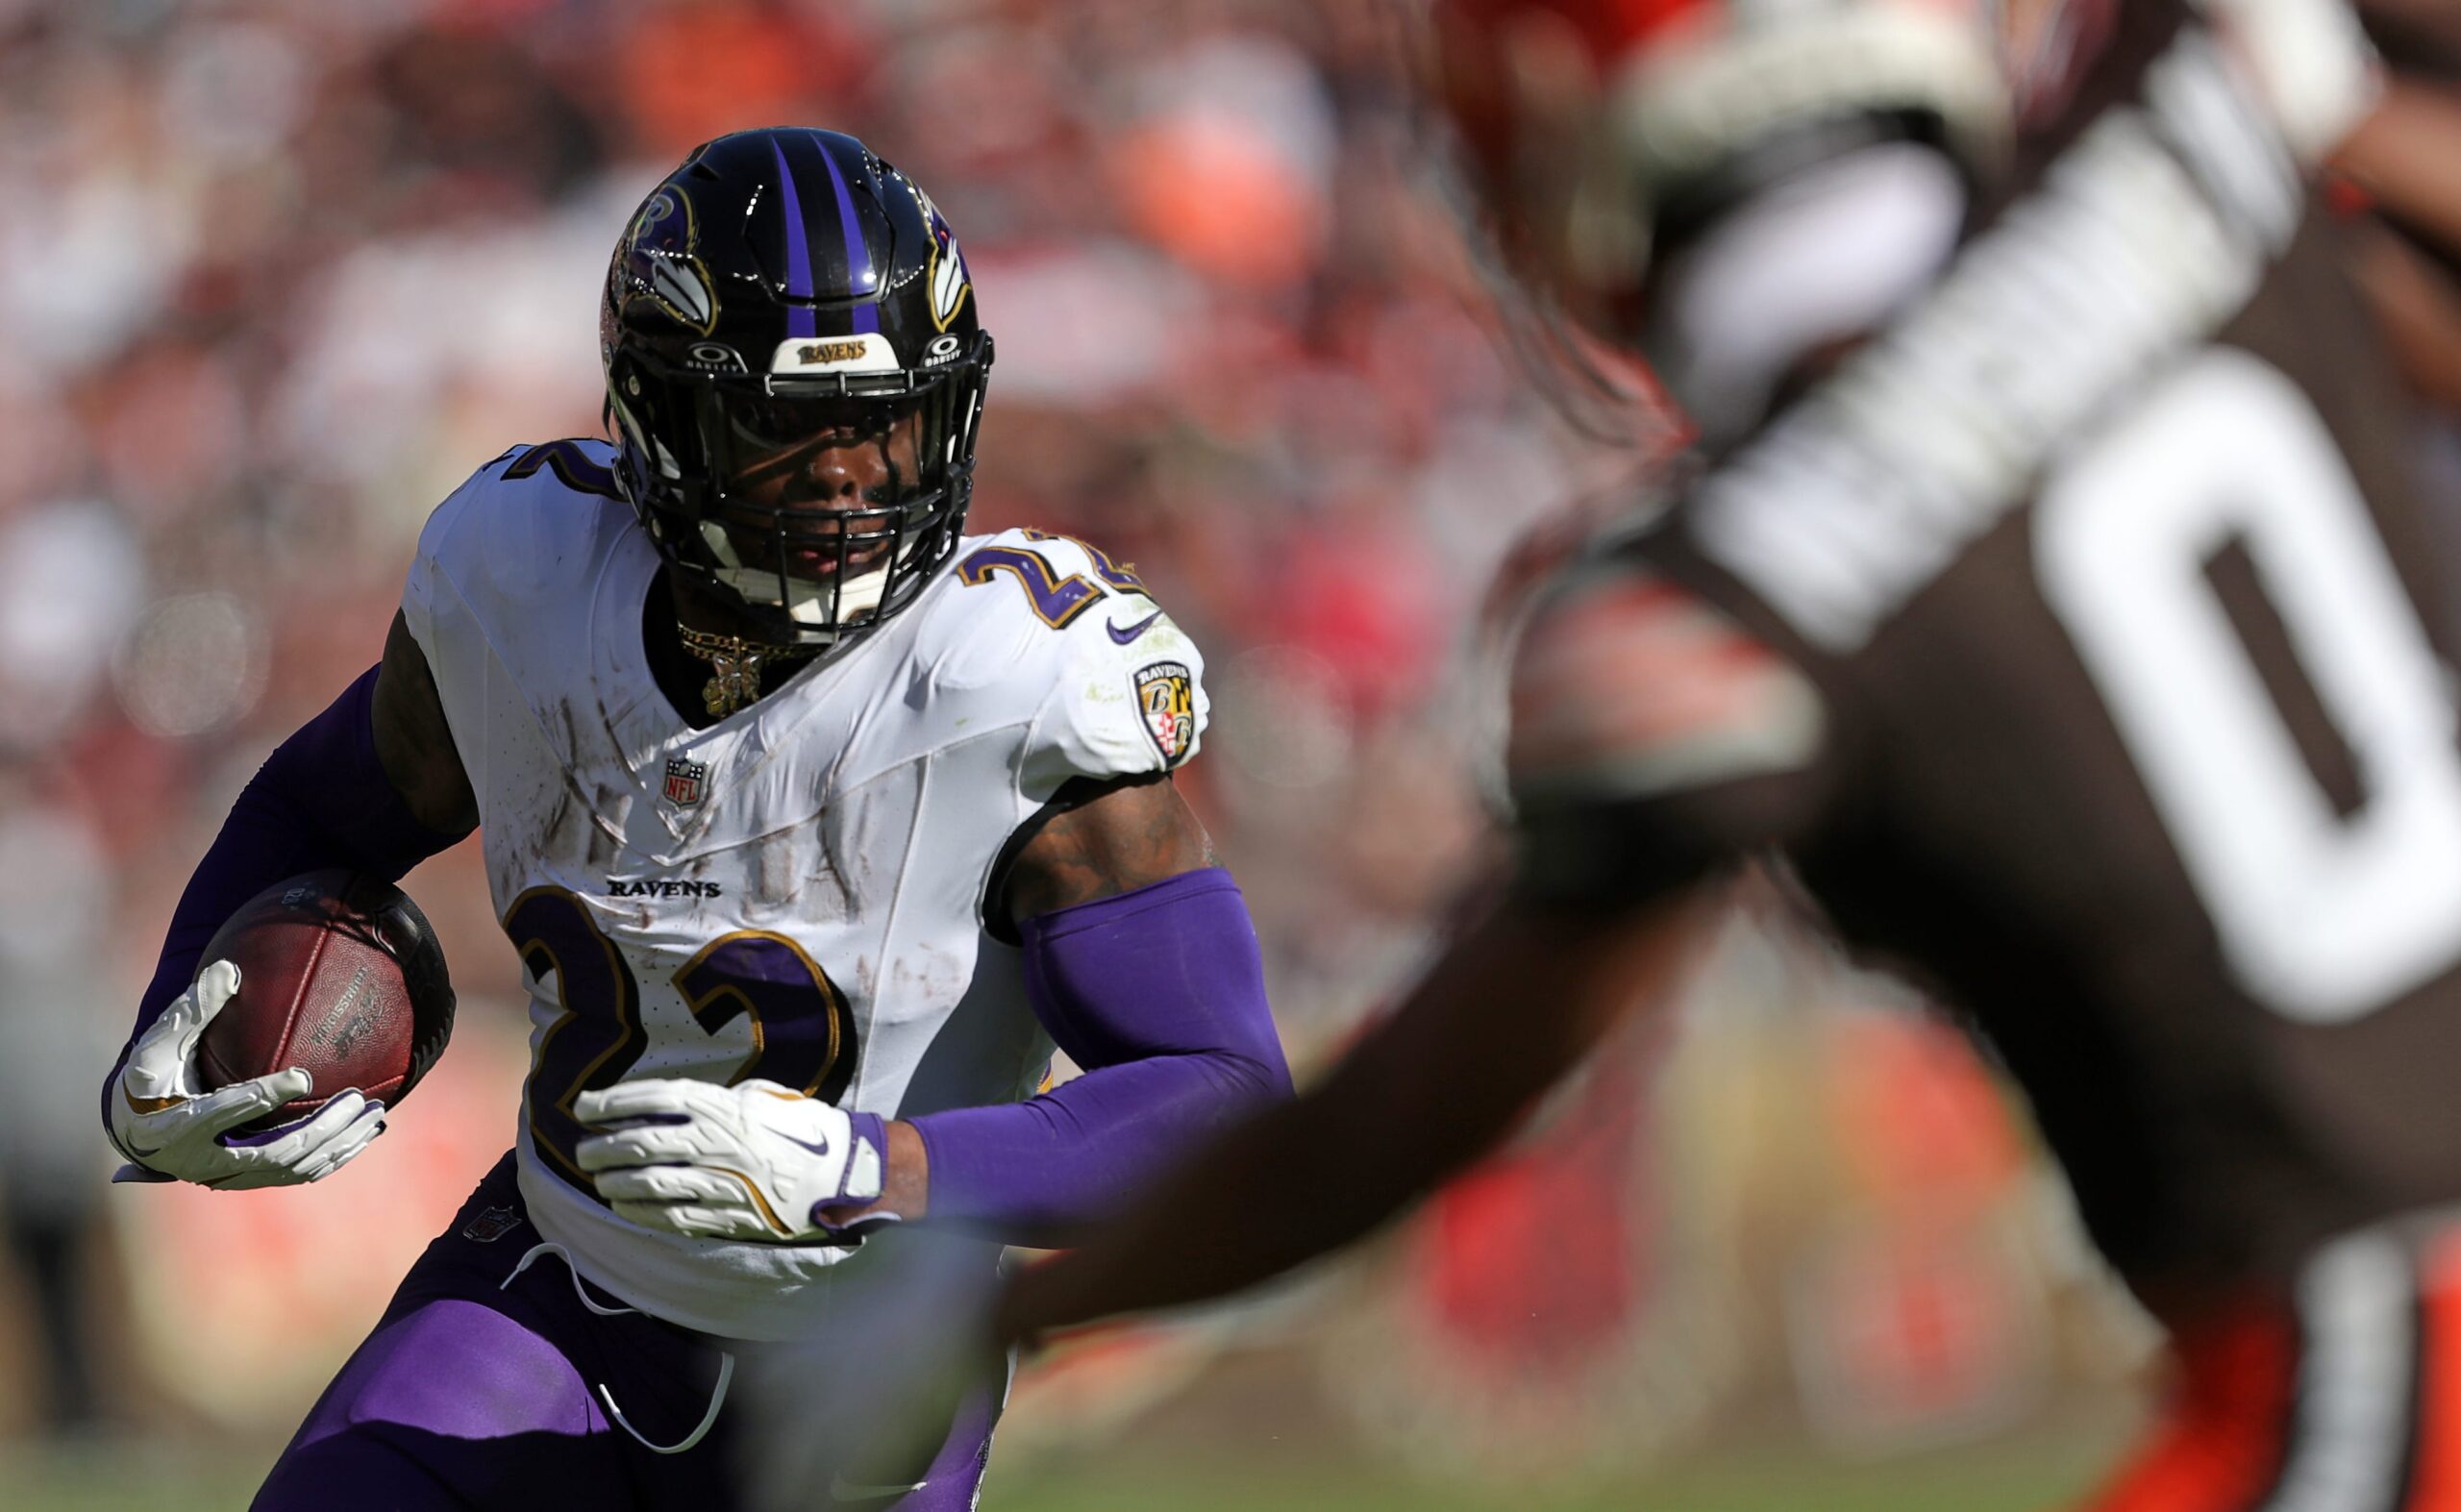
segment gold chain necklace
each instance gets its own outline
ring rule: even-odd
[[[695,630],[678,622],[677,629],[684,651],[711,665],[713,675],[702,691],[708,713],[721,719],[759,699],[760,673],[767,664],[804,660],[817,654],[821,647],[783,647]]]

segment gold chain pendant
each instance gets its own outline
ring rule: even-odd
[[[759,699],[760,673],[769,662],[804,659],[817,653],[818,648],[770,646],[732,636],[697,631],[679,623],[677,628],[683,646],[690,655],[710,664],[713,675],[702,691],[707,712],[714,718],[723,718]]]

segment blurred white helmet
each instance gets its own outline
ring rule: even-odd
[[[1802,163],[1833,157],[1863,143],[1908,139],[1938,147],[1976,178],[1988,177],[2006,151],[2016,112],[1997,6],[1986,0],[1433,0],[1437,89],[1461,141],[1488,218],[1508,260],[1595,332],[1628,340],[1658,244]]]

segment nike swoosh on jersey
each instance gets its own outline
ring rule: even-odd
[[[1137,639],[1164,615],[1164,611],[1157,609],[1155,613],[1124,630],[1116,624],[1106,623],[1106,627],[1114,642],[1123,646],[1130,644]]]

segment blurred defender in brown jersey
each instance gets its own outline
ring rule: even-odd
[[[1359,1235],[1486,1148],[1625,1011],[1665,995],[1723,881],[1744,858],[1781,852],[1848,943],[1929,983],[1967,1016],[2020,1080],[2105,1254],[2173,1334],[2180,1382],[2161,1434],[2097,1504],[2130,1511],[2461,1509],[2461,1247],[2436,1216],[2461,1193],[2461,749],[2439,567],[2413,487],[2410,404],[2344,270],[2344,229],[2318,209],[2311,171],[2371,106],[2374,74],[2350,15],[2331,0],[2142,0],[2048,11],[2021,112],[1981,16],[1946,4],[1717,5],[1681,0],[1446,0],[1437,7],[1448,90],[1508,252],[1590,327],[1644,353],[1701,422],[1708,460],[1662,513],[1562,574],[1529,617],[1512,676],[1509,771],[1520,847],[1508,898],[1330,1078],[1182,1172],[1101,1241],[1016,1281],[1002,1312],[1009,1335],[1232,1290]]]

